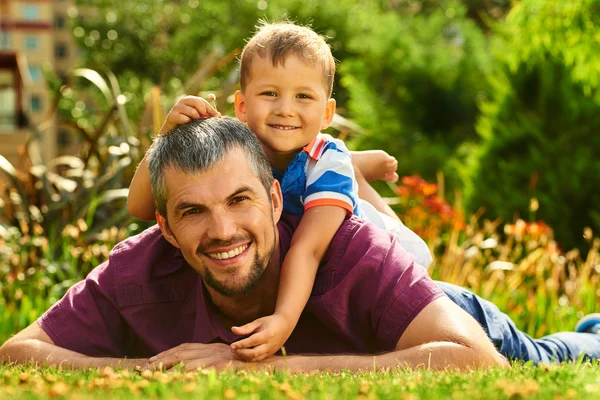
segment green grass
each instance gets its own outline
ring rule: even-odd
[[[189,398],[262,399],[339,399],[354,398],[375,399],[379,398],[430,399],[446,398],[459,399],[497,399],[510,398],[563,399],[596,398],[600,396],[600,365],[596,363],[579,363],[536,367],[531,365],[516,363],[511,370],[495,369],[462,373],[454,371],[445,372],[393,370],[387,372],[290,374],[282,371],[271,373],[266,371],[246,372],[217,372],[213,369],[190,372],[179,370],[164,372],[113,371],[112,369],[80,371],[60,370],[53,368],[17,367],[0,366],[0,398],[44,399],[49,398],[103,399],[109,396],[116,399],[151,398],[185,399]]]

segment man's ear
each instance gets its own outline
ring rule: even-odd
[[[336,109],[336,100],[332,98],[330,98],[327,102],[327,104],[321,128],[322,130],[328,128],[332,122]]]
[[[234,97],[234,101],[235,113],[238,120],[245,123],[247,122],[246,111],[245,101],[243,93],[239,90],[235,93]]]
[[[156,213],[156,219],[159,226],[165,239],[176,248],[180,248],[176,238],[171,231],[169,226],[168,223],[167,219],[157,212]]]
[[[281,188],[278,180],[274,178],[270,190],[271,201],[272,205],[273,217],[274,222],[277,223],[279,220],[283,211],[283,198]]]

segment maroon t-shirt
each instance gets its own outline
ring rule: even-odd
[[[92,356],[131,357],[149,357],[184,343],[231,343],[239,338],[221,324],[201,278],[185,261],[180,251],[164,239],[159,228],[155,226],[116,245],[107,261],[92,271],[87,278],[71,287],[67,294],[38,319],[40,326],[58,346]],[[285,345],[287,353],[373,353],[393,350],[402,334],[413,319],[426,305],[444,294],[428,276],[425,268],[414,263],[412,255],[403,250],[394,236],[355,216],[344,222],[335,236],[319,269],[311,296],[297,326]],[[282,259],[289,248],[292,235],[299,221],[298,217],[283,216],[278,226]]]

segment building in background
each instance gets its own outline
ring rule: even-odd
[[[25,115],[31,125],[38,126],[48,117],[52,99],[44,79],[43,69],[50,66],[58,76],[64,76],[75,64],[77,57],[77,49],[68,24],[69,14],[74,12],[74,0],[0,0],[0,54],[5,66],[0,63],[0,113],[3,119],[13,120],[10,116],[21,113]],[[15,116],[15,122],[0,123],[0,154],[16,165],[20,165],[18,148],[24,146],[31,131],[22,128],[23,116]],[[41,155],[43,161],[47,162],[58,155],[69,151],[72,142],[69,130],[58,128],[55,120],[52,116],[48,124],[44,125],[42,130]],[[11,59],[15,60],[14,67]]]

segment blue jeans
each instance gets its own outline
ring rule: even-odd
[[[534,339],[517,329],[513,321],[492,303],[483,299],[463,288],[443,282],[436,281],[439,287],[445,292],[448,297],[480,323],[499,352],[509,359],[515,359],[545,363],[577,360],[581,355],[584,359],[600,359],[600,335],[587,333],[563,332],[549,335],[539,339]]]

